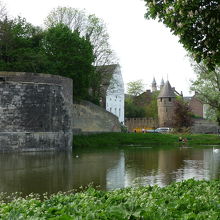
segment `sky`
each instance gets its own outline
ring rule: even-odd
[[[143,17],[147,9],[143,0],[2,0],[6,5],[9,15],[15,17],[19,15],[28,19],[26,20],[34,25],[43,26],[44,21],[51,10],[60,6],[71,7],[81,9],[85,9],[87,13],[94,14],[98,17],[103,19],[106,24],[110,38],[111,49],[113,49],[118,57],[125,85],[129,82],[141,79],[145,85],[145,89],[150,89],[153,78],[154,76],[159,87],[162,77],[165,81],[168,79],[173,87],[179,92],[183,91],[184,96],[194,95],[189,92],[190,82],[195,77],[188,58],[186,57],[187,53],[178,41],[178,37],[174,36],[163,24],[153,20],[147,20]]]

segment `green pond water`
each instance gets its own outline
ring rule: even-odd
[[[147,148],[139,146],[129,146],[119,149],[104,148],[102,149],[87,148],[81,149],[75,149],[71,152],[48,152],[9,154],[0,154],[0,192],[21,192],[25,195],[33,192],[42,194],[46,192],[51,193],[55,193],[59,191],[66,191],[74,189],[78,190],[80,186],[84,187],[91,183],[103,190],[111,190],[130,186],[147,185],[146,184],[164,186],[172,182],[191,178],[200,179],[220,179],[220,149],[212,148],[197,149],[193,148],[178,147],[167,149],[152,147]]]

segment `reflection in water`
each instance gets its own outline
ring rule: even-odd
[[[150,185],[158,184],[160,186],[164,186],[174,181],[179,181],[190,178],[201,179],[213,179],[220,178],[220,150],[210,149],[174,148],[168,150],[151,148],[140,148],[130,147],[123,150],[115,150],[110,149],[106,150],[90,149],[75,149],[73,153],[67,152],[57,153],[53,152],[43,153],[0,154],[0,165],[1,169],[0,182],[0,191],[5,192],[13,192],[18,191],[27,194],[32,192],[41,194],[46,192],[51,193],[59,191],[66,191],[79,188],[81,186],[86,186],[92,182],[94,186],[100,186],[101,189],[108,190],[130,186],[151,184]]]

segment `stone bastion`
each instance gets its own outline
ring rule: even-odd
[[[71,110],[73,97],[72,96],[72,80],[67,78],[55,75],[18,72],[0,72],[0,152],[15,151],[39,151],[58,150],[71,149],[72,145],[72,123]]]

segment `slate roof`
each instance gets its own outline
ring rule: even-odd
[[[157,85],[156,84],[156,81],[154,76],[152,83],[153,84]]]
[[[158,98],[167,98],[171,97],[169,98],[173,97],[176,97],[176,95],[175,95],[173,90],[169,82],[170,81],[167,81],[160,92]]]
[[[164,86],[165,83],[164,82],[163,77],[161,80],[161,84],[159,85]]]

